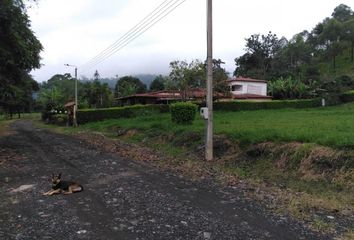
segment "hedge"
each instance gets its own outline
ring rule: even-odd
[[[321,99],[307,99],[305,100],[277,100],[260,102],[246,101],[219,102],[215,102],[213,106],[214,110],[229,111],[233,111],[254,110],[271,109],[294,108],[307,108],[320,107],[321,105]]]
[[[77,120],[78,124],[84,124],[89,122],[93,122],[100,121],[108,119],[125,118],[130,118],[142,115],[146,115],[155,112],[168,112],[170,106],[166,105],[133,105],[135,106],[117,107],[113,108],[95,109],[85,109],[77,111]]]
[[[175,103],[170,105],[171,116],[172,122],[174,122],[178,124],[191,124],[195,118],[197,109],[197,105],[190,102],[178,102],[180,103]]]
[[[350,102],[354,102],[354,91],[351,91],[344,93],[339,96],[341,97],[339,97],[342,102],[345,103]]]

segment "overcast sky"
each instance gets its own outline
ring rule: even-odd
[[[169,61],[178,60],[206,59],[206,0],[187,0],[169,15],[128,45],[101,63],[82,73],[81,67],[86,63],[118,39],[163,2],[162,0],[40,0],[38,6],[31,7],[28,12],[32,25],[32,29],[43,45],[45,50],[41,53],[43,67],[31,73],[38,82],[48,80],[53,74],[70,72],[73,76],[73,69],[63,66],[67,63],[79,66],[78,72],[80,76],[92,77],[96,68],[102,77],[109,77],[139,74],[169,74]],[[284,36],[289,39],[295,34],[305,30],[311,30],[317,23],[330,16],[336,6],[342,3],[354,8],[353,0],[321,0],[316,1],[306,0],[214,0],[214,58],[220,58],[227,64],[223,65],[231,74],[235,68],[234,59],[244,53],[245,39],[255,33],[266,34],[271,31],[280,37]]]

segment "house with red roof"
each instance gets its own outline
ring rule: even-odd
[[[271,100],[272,97],[268,96],[267,95],[267,82],[266,80],[262,80],[243,77],[234,77],[236,78],[232,78],[227,81],[230,88],[231,93],[233,99],[246,100],[261,100],[259,101],[267,100]]]
[[[137,94],[121,97],[116,99],[118,105],[122,106],[140,104],[168,104],[172,102],[182,101],[183,100],[201,102],[205,101],[206,97],[206,90],[201,88],[197,88],[193,89],[190,89],[186,91],[171,90],[167,90]],[[213,93],[215,99],[225,98],[224,94],[216,92]]]

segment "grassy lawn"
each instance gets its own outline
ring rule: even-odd
[[[286,142],[291,141],[315,143],[332,147],[341,148],[354,148],[354,103],[342,105],[341,106],[309,109],[260,110],[256,111],[227,112],[217,111],[214,115],[214,124],[215,134],[223,134],[234,140],[238,141],[242,144],[248,144],[268,141],[277,142],[283,141]],[[192,125],[181,126],[172,123],[170,119],[170,113],[161,114],[147,115],[131,119],[125,119],[107,120],[102,122],[90,123],[82,126],[82,128],[112,133],[115,128],[135,129],[154,134],[164,133],[179,134],[185,132],[195,132],[200,134],[204,133],[205,125],[203,120],[198,116]]]

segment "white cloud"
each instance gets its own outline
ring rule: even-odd
[[[41,81],[49,79],[53,74],[71,71],[63,66],[64,63],[82,65],[111,44],[125,33],[162,2],[162,0],[74,0],[41,0],[38,7],[29,11],[32,27],[45,49],[42,54],[44,67],[33,72],[37,80]],[[228,71],[233,73],[234,67],[234,58],[240,56],[243,52],[246,38],[255,33],[265,34],[269,31],[288,38],[303,30],[311,30],[317,23],[330,16],[334,8],[341,3],[351,6],[352,1],[328,0],[324,1],[256,0],[241,1],[229,0],[214,0],[214,57],[224,60]],[[169,62],[175,59],[206,59],[206,0],[187,0],[181,6],[137,39],[105,61],[84,74],[89,75],[97,68],[102,76],[109,76],[139,73],[167,73]]]

